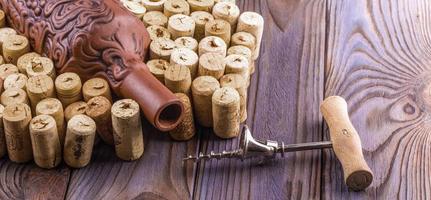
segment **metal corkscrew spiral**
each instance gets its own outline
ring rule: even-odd
[[[230,151],[223,151],[219,153],[216,153],[212,151],[208,154],[205,154],[201,153],[197,156],[195,156],[189,155],[189,156],[184,158],[183,161],[194,160],[192,161],[199,162],[203,160],[215,159],[230,158],[242,158],[243,156],[243,151],[240,149],[236,150]]]

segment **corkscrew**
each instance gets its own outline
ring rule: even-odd
[[[331,141],[327,141],[293,144],[287,144],[280,142],[269,140],[258,140],[253,137],[249,128],[245,125],[241,133],[239,149],[217,153],[211,151],[208,155],[201,153],[196,156],[189,155],[182,160],[187,161],[193,161],[198,162],[211,159],[234,158],[243,160],[247,158],[259,157],[274,158],[279,154],[283,158],[285,153],[290,152],[329,148],[333,148],[334,151],[343,168],[345,184],[354,191],[359,191],[368,187],[371,183],[373,179],[373,175],[363,156],[361,142],[359,137],[349,118],[346,101],[342,98],[338,96],[332,96],[324,100],[320,107],[324,118],[328,124]]]
[[[239,149],[230,151],[223,151],[219,153],[216,153],[212,151],[208,154],[201,153],[197,156],[189,156],[183,159],[185,161],[192,160],[196,162],[199,162],[203,160],[213,159],[232,158],[237,158],[243,160],[247,158],[255,157],[259,156],[270,157],[274,157],[279,153],[283,158],[285,153],[289,152],[309,150],[327,148],[332,148],[332,142],[328,141],[318,142],[314,142],[298,144],[285,144],[284,142],[280,142],[269,140],[264,141],[255,139],[252,135],[250,130],[246,124],[242,130],[240,142]]]

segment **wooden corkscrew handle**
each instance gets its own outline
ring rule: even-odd
[[[343,168],[345,184],[354,191],[359,191],[364,189],[370,185],[373,179],[373,174],[366,162],[363,155],[360,137],[350,121],[346,102],[342,97],[336,96],[332,96],[325,99],[320,106],[321,112],[329,127],[330,136],[334,151]]]

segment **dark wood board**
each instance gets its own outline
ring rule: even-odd
[[[81,169],[73,170],[68,189],[66,199],[170,199],[190,199],[193,189],[194,166],[190,163],[183,167],[182,162],[182,158],[187,154],[194,154],[197,150],[197,137],[188,142],[175,142],[170,139],[168,134],[157,131],[148,123],[144,123],[144,134],[145,148],[143,157],[136,161],[130,162],[126,162],[116,158],[113,146],[108,146],[101,142],[94,147],[93,159],[89,166]]]
[[[260,57],[257,63],[257,72],[253,75],[249,91],[247,122],[256,138],[295,143],[329,139],[327,130],[319,110],[319,105],[325,96],[338,95],[345,97],[349,105],[350,116],[361,137],[366,159],[374,172],[374,182],[365,192],[350,192],[344,184],[341,166],[331,150],[290,153],[278,160],[262,162],[258,159],[244,161],[234,160],[215,160],[194,165],[190,162],[183,167],[181,160],[184,155],[238,148],[238,139],[226,140],[217,138],[210,129],[199,128],[198,136],[188,142],[173,142],[167,134],[157,131],[144,121],[145,152],[142,159],[132,162],[125,162],[116,158],[113,147],[100,143],[95,146],[91,164],[83,169],[70,169],[63,164],[55,170],[42,170],[32,163],[21,165],[12,163],[6,158],[0,159],[0,199],[208,199],[397,199],[430,199],[429,141],[431,104],[431,36],[431,3],[426,0],[390,0],[386,1],[364,0],[356,1],[334,0],[236,0],[242,11],[250,10],[261,13],[265,19],[265,30]]]
[[[265,19],[265,29],[260,58],[257,63],[257,72],[253,76],[249,92],[248,108],[249,114],[247,122],[256,138],[277,140],[291,143],[313,141],[320,141],[322,137],[322,121],[319,111],[319,104],[323,97],[323,84],[325,36],[325,22],[326,2],[322,0],[305,1],[287,0],[273,0],[269,1],[249,0],[236,1],[242,11],[255,11],[262,14]],[[262,164],[257,160],[242,162],[238,160],[217,160],[201,163],[198,170],[194,199],[318,199],[320,195],[321,150],[297,153],[286,154],[286,158]],[[237,147],[238,140],[220,140],[211,131],[207,130],[202,137],[200,152],[229,150]]]
[[[22,199],[49,200],[64,199],[70,175],[70,170],[62,163],[57,169],[47,170],[39,168],[34,163],[24,164],[17,164],[13,163],[6,158],[0,159],[0,199]]]
[[[429,136],[430,132],[430,82],[431,78],[430,29],[430,19],[431,4],[428,0],[352,1],[329,0],[328,3],[327,50],[325,66],[325,96],[337,94],[345,97],[349,105],[350,116],[361,137],[366,159],[374,173],[374,182],[366,191],[357,193],[348,191],[345,185],[340,180],[342,176],[340,165],[332,153],[325,153],[322,176],[323,180],[322,194],[325,199],[427,199],[431,198],[430,187],[430,168],[429,164],[430,148]]]

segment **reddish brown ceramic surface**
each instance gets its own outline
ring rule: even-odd
[[[0,0],[0,7],[5,11],[10,26],[29,38],[31,44],[35,51],[52,59],[55,64],[58,73],[75,72],[79,74],[84,81],[95,76],[107,79],[115,93],[125,98],[131,98],[138,101],[147,119],[160,130],[165,131],[172,129],[179,123],[183,112],[183,106],[177,98],[155,78],[151,75],[143,61],[147,53],[150,40],[144,25],[116,0],[34,0],[30,1],[18,0]]]

